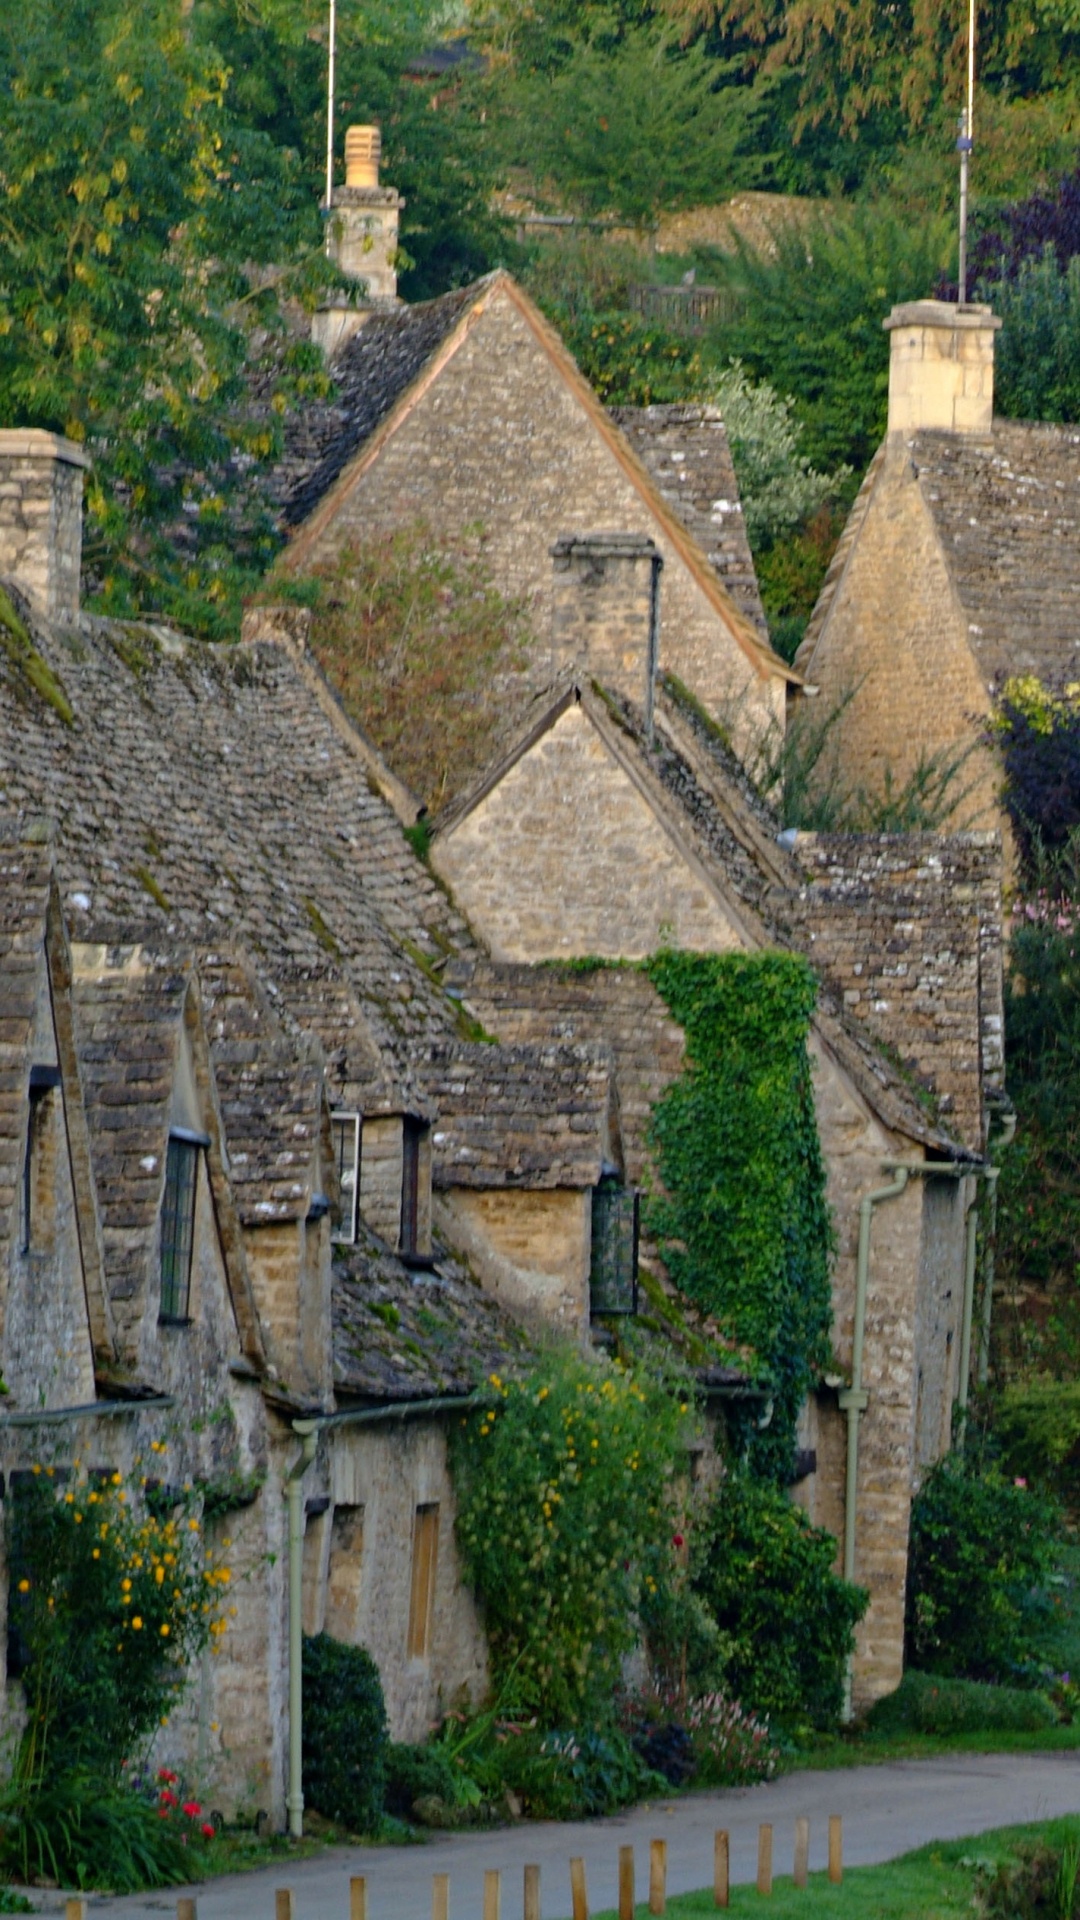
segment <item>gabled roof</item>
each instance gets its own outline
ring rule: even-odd
[[[417,1071],[438,1115],[432,1137],[434,1186],[441,1187],[589,1188],[597,1184],[610,1149],[612,1080],[610,1054],[603,1045],[523,1047],[456,1044],[433,1049]]]
[[[768,629],[746,528],[735,469],[721,409],[705,404],[654,404],[646,407],[612,407],[611,415],[648,471],[665,502],[675,512],[702,551],[736,604],[766,640]]]
[[[372,320],[347,344],[335,365],[334,376],[351,399],[336,420],[324,402],[311,411],[298,456],[287,455],[287,478],[277,484],[284,495],[284,519],[297,532],[282,564],[296,571],[348,493],[457,350],[493,297],[504,294],[521,314],[548,360],[577,401],[638,494],[648,516],[669,541],[759,678],[798,683],[799,676],[785,663],[723,585],[712,565],[629,441],[604,408],[553,328],[509,274],[500,269],[464,290],[399,314]]]
[[[853,507],[795,660],[800,673],[813,682],[815,653],[875,493],[901,461],[916,481],[939,541],[944,561],[967,623],[967,636],[983,682],[991,689],[1009,675],[1031,674],[1051,683],[1077,675],[1080,656],[1080,427],[995,420],[989,437],[931,431],[888,436],[875,455]]]

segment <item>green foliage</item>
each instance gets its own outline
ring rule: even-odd
[[[441,1746],[390,1742],[386,1748],[384,1801],[387,1814],[409,1820],[419,1799],[434,1797],[450,1805],[456,1801],[459,1776],[448,1754]]]
[[[482,1602],[495,1682],[500,1691],[512,1682],[515,1700],[539,1718],[542,1732],[609,1718],[611,1697],[623,1657],[635,1643],[638,1601],[653,1572],[642,1570],[645,1553],[666,1537],[669,1489],[686,1431],[689,1404],[639,1371],[585,1362],[575,1351],[552,1351],[526,1378],[508,1383],[493,1375],[494,1406],[468,1414],[454,1435],[452,1462],[458,1502],[457,1535],[467,1576]]]
[[[31,1796],[9,1792],[0,1803],[0,1871],[28,1884],[37,1881],[84,1889],[100,1888],[119,1894],[184,1883],[205,1873],[205,1837],[201,1822],[161,1808],[158,1794],[145,1795],[83,1771],[60,1773]]]
[[[1080,1383],[1058,1380],[1047,1376],[1022,1380],[1006,1386],[996,1399],[994,1410],[994,1438],[1000,1449],[1005,1470],[1075,1505],[1080,1490]]]
[[[800,448],[803,431],[790,399],[782,398],[768,382],[753,383],[737,359],[717,377],[709,398],[721,410],[739,482],[740,495],[748,536],[755,553],[769,547],[811,519],[826,503],[842,494],[852,475],[844,466],[831,475],[816,472]]]
[[[115,1781],[125,1760],[146,1741],[170,1711],[195,1652],[225,1629],[228,1568],[205,1564],[198,1524],[182,1501],[167,1514],[146,1512],[118,1474],[58,1484],[49,1468],[19,1482],[8,1505],[8,1563],[15,1573],[9,1604],[9,1629],[19,1646],[28,1714],[15,1769],[21,1790],[31,1795],[75,1771]]]
[[[712,330],[709,346],[720,357],[738,357],[753,380],[767,380],[780,395],[790,396],[805,430],[800,450],[816,469],[832,473],[845,464],[856,474],[863,473],[885,430],[889,341],[881,323],[896,301],[924,297],[950,259],[953,237],[951,222],[942,216],[913,220],[906,209],[883,202],[832,205],[812,221],[783,224],[775,235],[775,251],[758,254],[744,245],[724,272],[743,297],[738,316]]]
[[[1033,1625],[1053,1562],[1058,1515],[1053,1502],[995,1469],[956,1452],[947,1455],[928,1475],[912,1507],[906,1621],[907,1660],[925,1672],[998,1682],[1021,1673],[1030,1660]]]
[[[683,50],[644,26],[612,40],[596,37],[575,40],[565,60],[552,70],[527,72],[496,95],[502,110],[497,119],[507,160],[526,167],[563,204],[585,215],[614,215],[633,225],[645,225],[662,210],[699,203],[713,196],[717,180],[724,180],[729,190],[740,183],[735,156],[745,122],[749,90],[722,85],[727,70],[699,44]]]
[[[1003,323],[995,347],[995,408],[1005,416],[1021,419],[1076,422],[1080,417],[1080,256],[1074,256],[1063,269],[1049,247],[1041,259],[1024,261],[1015,278],[980,288],[980,297],[989,298]]]
[[[866,1727],[875,1734],[890,1736],[907,1731],[923,1734],[947,1736],[965,1733],[1031,1731],[1057,1724],[1059,1715],[1043,1694],[1026,1689],[929,1674],[908,1668],[898,1689],[876,1702],[867,1716]]]
[[[420,522],[345,547],[329,569],[313,577],[311,649],[330,676],[346,708],[424,805],[433,811],[490,757],[502,714],[490,697],[492,673],[521,667],[531,636],[523,606],[506,598],[492,585],[479,532],[472,551],[452,558],[440,549]],[[415,850],[423,857],[431,827],[409,830]]]
[[[644,1763],[624,1733],[611,1725],[564,1731],[529,1727],[512,1731],[490,1755],[489,1790],[513,1791],[530,1817],[540,1819],[575,1819],[603,1817],[658,1791],[665,1791],[667,1784]]]
[[[702,362],[699,347],[687,337],[624,312],[600,312],[549,302],[546,310],[587,379],[605,404],[642,406],[699,398],[703,383]]]
[[[840,1579],[833,1571],[837,1545],[831,1533],[814,1527],[781,1489],[743,1475],[731,1475],[719,1488],[710,1516],[699,1528],[693,1551],[693,1583],[708,1605],[726,1642],[725,1684],[745,1708],[774,1720],[825,1727],[837,1718],[841,1707],[845,1664],[854,1643],[854,1630],[868,1603],[868,1594]]]
[[[304,1721],[303,1726],[303,1788],[306,1801],[318,1812],[357,1834],[376,1831],[382,1817],[388,1736],[384,1701],[378,1669],[365,1648],[339,1643],[325,1633],[303,1640]]]
[[[792,1459],[795,1419],[811,1384],[827,1361],[831,1311],[829,1272],[832,1236],[806,1040],[816,997],[816,980],[805,961],[781,954],[702,956],[665,951],[648,962],[647,972],[686,1036],[686,1066],[652,1110],[651,1133],[664,1192],[649,1202],[649,1221],[675,1285],[715,1319],[730,1339],[752,1350],[769,1386],[774,1408],[769,1426],[746,1435],[754,1461],[782,1480]]]
[[[1043,1840],[1029,1841],[1017,1848],[1014,1858],[998,1862],[992,1875],[981,1889],[978,1905],[980,1920],[1072,1920],[1078,1909],[1080,1886],[1080,1835],[1074,1835],[1057,1844]]]

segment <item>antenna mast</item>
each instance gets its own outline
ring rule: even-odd
[[[328,216],[332,207],[335,73],[336,5],[336,0],[329,0],[329,29],[327,103],[326,187],[325,208]]]
[[[976,0],[969,0],[967,62],[967,84],[966,107],[960,118],[960,128],[957,146],[960,156],[959,256],[958,279],[958,303],[963,306],[967,301],[967,234],[969,162],[973,146],[973,113],[974,93]]]

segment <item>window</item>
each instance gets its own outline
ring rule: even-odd
[[[636,1190],[626,1188],[616,1177],[604,1176],[592,1193],[592,1249],[590,1279],[590,1306],[592,1315],[633,1314],[637,1311],[638,1283],[639,1200]]]
[[[428,1658],[431,1645],[438,1547],[439,1503],[417,1505],[414,1522],[410,1605],[408,1628],[407,1653],[409,1658]]]
[[[412,1116],[406,1115],[403,1121],[402,1152],[402,1190],[399,1250],[403,1255],[416,1256],[419,1252],[420,1148],[423,1129],[422,1123]]]
[[[341,1202],[341,1221],[335,1237],[349,1244],[355,1243],[358,1230],[361,1146],[361,1115],[357,1112],[338,1111],[331,1114],[334,1148]]]
[[[198,1166],[201,1150],[210,1144],[208,1136],[176,1128],[169,1136],[161,1227],[161,1288],[159,1321],[185,1324],[188,1320]]]
[[[53,1095],[61,1080],[59,1068],[39,1065],[31,1067],[29,1085],[29,1117],[23,1169],[22,1196],[22,1252],[41,1251],[47,1246],[52,1220],[48,1202],[55,1180],[55,1169],[49,1149],[52,1143]]]
[[[325,1629],[335,1639],[351,1642],[358,1641],[364,1535],[364,1506],[337,1506],[333,1511],[327,1581]]]

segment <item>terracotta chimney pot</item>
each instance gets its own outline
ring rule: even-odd
[[[376,125],[350,126],[345,137],[346,187],[351,188],[374,188],[379,186],[379,168],[381,156],[381,129]]]

